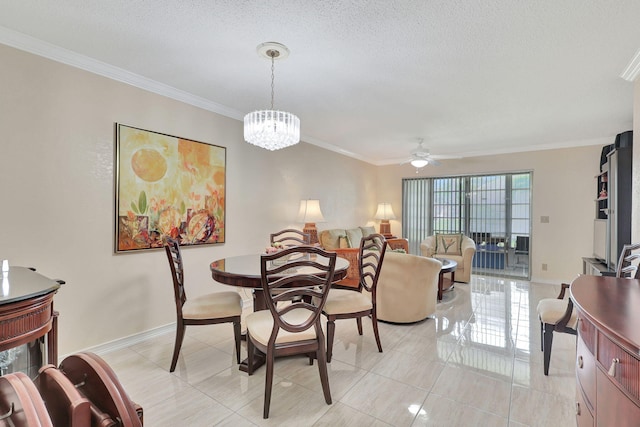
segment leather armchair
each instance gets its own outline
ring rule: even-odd
[[[472,263],[476,250],[476,244],[472,239],[466,236],[463,236],[461,247],[462,255],[453,255],[449,254],[440,256],[453,260],[458,263],[455,273],[455,281],[458,282],[469,283],[471,277]],[[432,257],[437,256],[436,252],[436,243],[435,236],[430,236],[421,242],[421,255],[427,257]]]
[[[387,250],[382,264],[377,286],[377,295],[376,302],[377,316],[379,320],[395,323],[411,323],[423,320],[436,312],[438,278],[442,264],[438,260],[415,255],[394,252]]]

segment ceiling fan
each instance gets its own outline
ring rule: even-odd
[[[400,164],[410,163],[413,166],[419,169],[428,165],[439,166],[441,163],[436,159],[441,158],[452,158],[449,156],[445,156],[431,155],[428,149],[423,146],[423,139],[421,138],[418,143],[418,147],[410,152],[410,158]]]

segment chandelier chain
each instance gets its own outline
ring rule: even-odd
[[[274,72],[275,66],[274,68],[275,60],[275,56],[276,56],[274,52],[271,52],[271,80],[271,110],[274,110]]]

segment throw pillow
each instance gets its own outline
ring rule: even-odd
[[[461,255],[462,234],[444,234],[436,233],[436,254],[445,255]]]
[[[376,232],[374,226],[366,226],[364,227],[358,227],[360,228],[362,232],[362,236],[365,237],[370,236],[368,235],[375,234]]]
[[[359,247],[360,245],[361,240],[363,236],[362,230],[359,228],[354,228],[352,229],[347,229],[346,231],[346,235],[348,239],[351,246],[352,247]]]
[[[350,248],[351,246],[349,240],[349,238],[345,235],[339,237],[339,248]]]
[[[330,230],[325,230],[321,232],[320,237],[320,242],[322,246],[325,250],[334,250],[339,248],[340,244],[339,240],[340,236],[344,236],[345,232],[343,229],[328,229]]]

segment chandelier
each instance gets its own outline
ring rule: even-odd
[[[260,147],[271,151],[281,149],[298,143],[300,139],[300,120],[296,115],[286,112],[274,110],[274,65],[276,59],[284,59],[289,55],[289,51],[287,47],[279,43],[273,42],[261,43],[257,48],[258,54],[268,59],[271,59],[271,109],[254,111],[248,114],[244,118],[244,137],[247,142]]]

